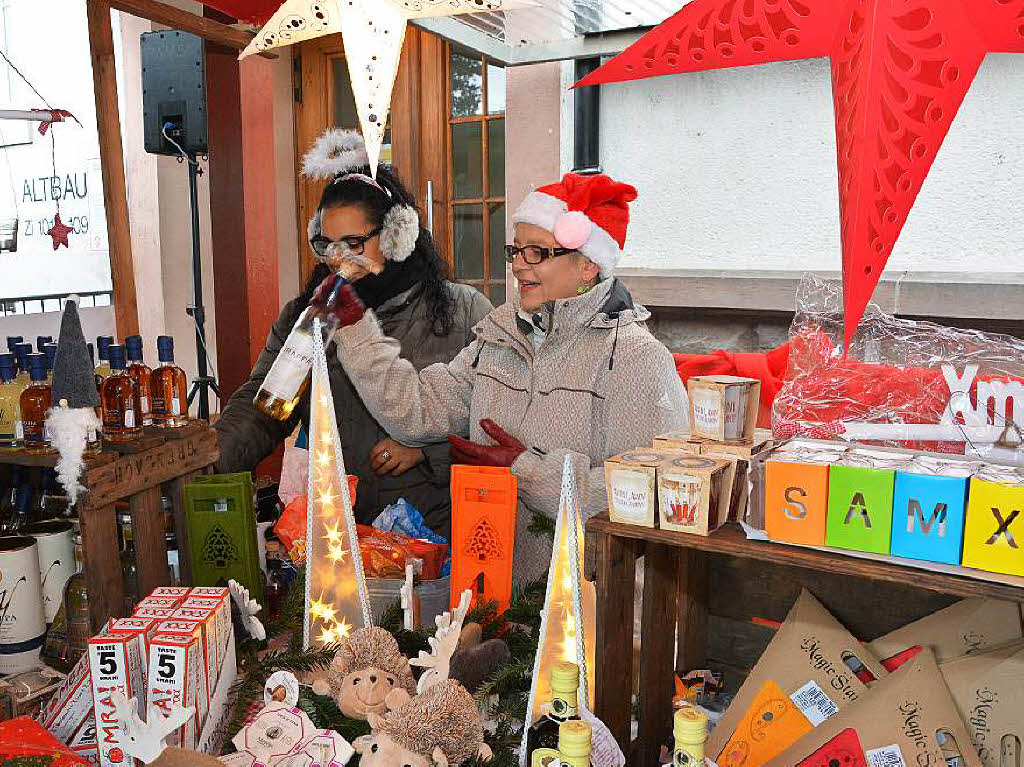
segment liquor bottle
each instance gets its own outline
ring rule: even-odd
[[[23,336],[18,335],[16,336],[7,336],[6,338],[7,348],[9,352],[13,354],[15,351],[15,345],[22,343],[24,340]]]
[[[558,662],[551,668],[550,675],[552,698],[549,710],[545,716],[530,727],[527,737],[527,758],[529,764],[533,764],[533,753],[538,750],[546,749],[553,752],[558,749],[559,726],[567,721],[578,719],[578,693],[580,669],[577,664],[569,662]]]
[[[57,348],[57,345],[53,343],[48,343],[43,346],[42,352],[46,355],[47,363],[47,370],[48,378],[52,383],[52,376],[55,360]]]
[[[702,766],[704,762],[704,745],[708,735],[708,718],[705,712],[694,706],[687,705],[677,710],[674,715],[674,744],[673,763],[674,767],[687,767]]]
[[[169,336],[159,336],[157,342],[159,365],[151,374],[152,418],[155,425],[166,428],[176,428],[188,425],[187,381],[184,371],[174,364],[174,353],[173,338]]]
[[[276,621],[280,614],[288,588],[282,572],[282,561],[278,558],[268,558],[266,563],[267,569],[267,582],[264,589],[264,593],[267,603],[267,617],[271,622]]]
[[[23,430],[23,445],[26,451],[35,454],[49,454],[55,452],[51,447],[46,423],[46,417],[51,407],[51,388],[47,381],[45,354],[36,353],[28,355],[28,361],[31,383],[20,395],[20,407]]]
[[[36,341],[36,348],[37,352],[44,353],[44,348],[46,344],[53,343],[53,337],[49,335],[38,335]]]
[[[87,650],[87,643],[92,634],[90,620],[88,589],[84,572],[84,560],[81,535],[77,533],[74,537],[74,556],[76,571],[67,581],[64,592],[64,604],[67,627],[68,646],[67,663],[73,666]]]
[[[22,389],[17,383],[16,378],[15,358],[13,354],[5,353],[0,355],[0,449],[12,449],[20,447],[23,439],[20,411],[20,396]]]
[[[318,317],[324,322],[325,338],[330,338],[337,325],[332,309],[341,287],[348,282],[340,278],[328,299],[326,313],[314,306],[307,307],[299,317],[266,376],[254,400],[256,408],[270,417],[280,421],[287,421],[309,384],[312,362],[313,332],[313,320]]]
[[[153,424],[151,409],[150,387],[151,383],[151,369],[143,363],[143,340],[141,335],[132,335],[125,338],[128,363],[127,371],[129,376],[137,386],[139,391],[143,426],[149,426]]]
[[[584,721],[574,720],[562,723],[559,727],[558,746],[558,752],[562,767],[590,767],[590,759],[592,735],[592,726]]]
[[[17,379],[19,384],[24,388],[31,384],[29,369],[29,355],[32,354],[32,344],[22,342],[15,345],[14,351],[18,366],[18,372]]]
[[[22,466],[12,465],[11,470],[10,485],[4,488],[3,496],[0,500],[0,535],[11,535],[13,531],[17,514],[19,487],[21,483]]]
[[[108,348],[110,368],[110,374],[105,378],[101,392],[102,424],[104,438],[110,442],[123,443],[137,438],[141,433],[141,424],[139,394],[138,389],[127,373],[124,346],[112,344]]]
[[[132,521],[130,512],[119,512],[118,519],[122,542],[120,557],[122,575],[124,586],[124,594],[123,615],[131,615],[140,598]]]
[[[95,369],[96,375],[105,379],[110,373],[109,348],[114,342],[113,336],[102,335],[97,337],[96,345],[99,361]]]

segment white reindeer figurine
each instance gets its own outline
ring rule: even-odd
[[[471,590],[467,589],[462,593],[458,607],[453,611],[445,612],[435,618],[437,629],[434,636],[427,640],[432,650],[429,654],[421,650],[418,657],[410,661],[410,664],[426,669],[417,682],[417,693],[421,694],[435,685],[449,678],[451,659],[457,649],[465,618],[469,610],[472,596]]]
[[[239,610],[242,625],[253,639],[260,641],[266,639],[266,633],[263,625],[256,615],[261,609],[261,605],[255,600],[251,598],[248,589],[233,579],[228,581],[228,587],[232,598]]]
[[[169,716],[164,716],[157,707],[150,705],[148,712],[148,721],[143,722],[138,713],[138,703],[136,698],[127,700],[121,692],[115,692],[110,696],[122,731],[120,742],[122,749],[129,755],[137,758],[147,765],[152,763],[159,757],[166,747],[165,739],[195,715],[193,707],[185,708],[178,706],[172,709]]]

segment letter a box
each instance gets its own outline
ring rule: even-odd
[[[832,466],[829,479],[828,510],[826,533],[826,544],[833,547],[888,555],[890,548],[895,471],[891,469],[880,469],[850,466]]]
[[[1011,485],[985,481],[973,476],[971,480],[964,541],[963,565],[975,569],[1005,574],[1024,576],[1024,485]]]
[[[773,457],[765,462],[765,523],[767,535],[774,541],[795,543],[807,545],[824,545],[825,540],[829,477],[829,465],[808,463],[790,458],[783,459]]]
[[[960,563],[967,493],[967,479],[963,477],[939,476],[898,471],[896,475],[893,511],[891,553],[897,556],[956,565]]]

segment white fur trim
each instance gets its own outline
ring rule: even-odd
[[[398,262],[404,261],[414,251],[420,232],[420,227],[418,214],[415,209],[407,205],[395,205],[386,213],[383,224],[383,230],[380,235],[380,244],[381,252],[387,259]]]
[[[535,191],[526,196],[513,215],[512,220],[513,225],[520,223],[527,223],[536,225],[552,233],[556,220],[568,211],[567,203],[553,196],[541,192]]]
[[[339,174],[361,169],[369,165],[369,159],[363,138],[355,130],[339,129],[330,129],[320,136],[304,156],[302,170],[303,176],[313,179],[323,179],[332,178]]]
[[[528,195],[513,214],[512,223],[531,223],[552,233],[558,219],[569,211],[565,202],[551,195],[535,191]],[[624,254],[616,241],[602,227],[594,226],[588,240],[579,250],[601,269],[601,278],[605,279],[613,275],[616,266]]]
[[[95,433],[101,426],[93,408],[68,408],[59,406],[51,409],[46,419],[48,432],[53,446],[57,448],[60,456],[56,465],[57,476],[65,490],[71,505],[76,502],[79,492],[84,490],[79,481],[84,463],[83,457],[90,429]]]

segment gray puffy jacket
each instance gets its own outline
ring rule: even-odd
[[[450,532],[449,451],[443,434],[425,442],[425,462],[398,477],[379,476],[371,469],[369,455],[373,445],[390,435],[366,407],[333,352],[328,352],[328,365],[339,430],[347,471],[360,477],[355,514],[358,523],[367,524],[386,506],[404,497],[423,513],[429,525],[447,538]],[[299,423],[308,426],[309,410],[308,391],[287,422],[276,421],[257,411],[252,402],[303,307],[297,298],[285,306],[270,332],[263,350],[247,382],[232,395],[216,425],[220,448],[219,472],[249,471],[277,448]],[[417,371],[435,363],[448,363],[475,337],[471,328],[493,309],[485,297],[470,286],[453,283],[449,284],[456,300],[455,322],[452,331],[443,338],[432,333],[426,303],[417,287],[383,304],[377,312],[385,332],[397,341],[401,353]]]

